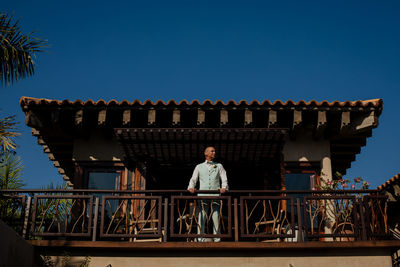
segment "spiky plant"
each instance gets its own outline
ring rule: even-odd
[[[18,19],[13,23],[13,17],[5,13],[0,13],[0,79],[3,84],[9,84],[13,82],[30,76],[34,74],[34,58],[36,52],[42,52],[42,48],[47,47],[47,41],[34,37],[33,36],[34,32],[26,34],[22,33]]]

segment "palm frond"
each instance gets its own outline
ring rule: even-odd
[[[13,150],[16,148],[16,144],[13,140],[12,138],[15,137],[19,136],[20,134],[17,130],[17,124],[18,124],[15,120],[15,115],[11,116],[9,116],[2,118],[0,118],[0,151],[4,151]]]
[[[34,57],[36,52],[42,52],[42,48],[47,47],[47,41],[32,36],[35,33],[22,34],[18,19],[14,24],[12,21],[13,17],[1,12],[0,17],[0,80],[5,84],[9,84],[13,82],[30,76],[34,74]]]
[[[19,156],[16,155],[14,151],[6,151],[1,153],[0,160],[0,189],[17,189],[21,188],[26,185],[22,181],[21,177],[23,166],[22,162]]]

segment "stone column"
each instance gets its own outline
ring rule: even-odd
[[[335,210],[334,203],[330,200],[326,200],[325,205],[326,219],[326,223],[324,227],[324,233],[327,234],[331,234],[332,232],[332,227],[335,221],[335,213],[334,208]],[[333,177],[332,170],[332,165],[331,163],[330,152],[329,155],[324,156],[321,161],[321,175],[324,179],[325,182],[332,181]],[[325,238],[325,241],[333,241],[333,239],[331,238]]]
[[[330,155],[327,155],[323,157],[321,161],[321,174],[325,180],[326,181],[332,181],[333,177],[332,172],[332,167]]]

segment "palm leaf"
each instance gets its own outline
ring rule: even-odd
[[[16,129],[17,122],[15,120],[15,115],[13,116],[8,116],[4,118],[0,118],[0,152],[3,151],[14,150],[16,147],[16,145],[12,138],[20,135],[20,134]]]
[[[13,82],[30,76],[34,74],[34,63],[33,59],[36,52],[42,52],[41,48],[47,47],[47,41],[32,36],[35,33],[22,34],[18,19],[14,24],[12,21],[12,16],[8,16],[7,14],[1,13],[0,16],[0,80],[5,84],[9,84]]]
[[[0,189],[17,189],[21,188],[26,185],[22,181],[21,177],[23,166],[21,159],[12,151],[6,151],[1,154],[0,159]]]

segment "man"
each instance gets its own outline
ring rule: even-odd
[[[204,152],[205,158],[205,162],[198,164],[195,168],[189,183],[188,189],[191,193],[195,193],[195,186],[199,180],[199,190],[218,190],[222,194],[228,190],[228,184],[226,172],[222,165],[213,161],[216,153],[215,148],[210,146],[206,148]],[[220,204],[215,200],[199,200],[199,206],[200,210],[199,217],[199,221],[198,234],[205,234],[205,223],[208,217],[208,213],[211,207],[212,212],[213,230],[213,234],[220,234],[219,223]],[[198,194],[204,196],[215,196],[215,194]],[[220,238],[214,238],[214,242],[219,242]],[[204,241],[204,239],[200,237],[199,241]]]

